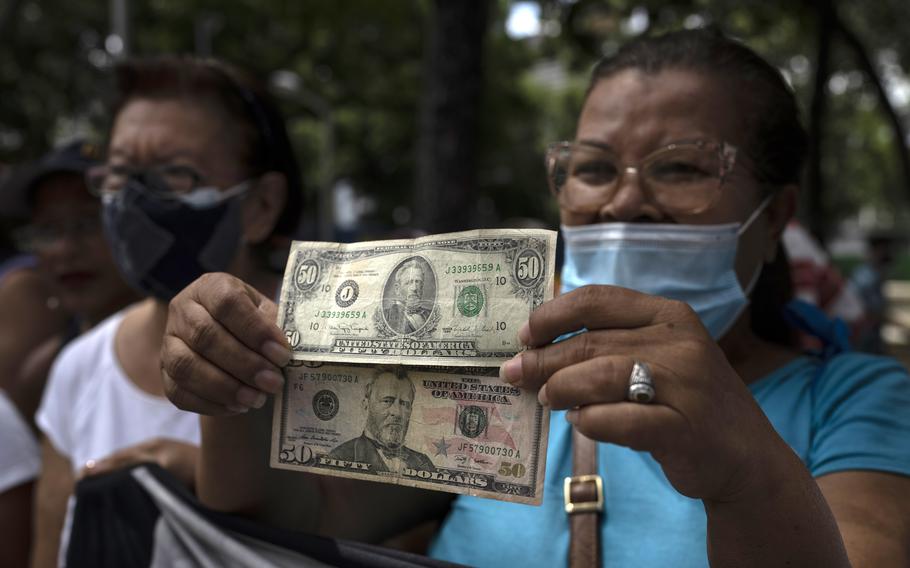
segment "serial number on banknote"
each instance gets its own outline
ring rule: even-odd
[[[456,265],[454,266],[446,266],[445,274],[461,274],[483,272],[501,272],[502,270],[500,264],[487,263],[485,264]],[[497,283],[501,285],[506,285],[506,279],[504,277]]]
[[[314,318],[329,319],[366,319],[368,316],[366,311],[336,311],[316,310],[312,317]]]
[[[509,448],[498,446],[490,446],[467,443],[462,443],[457,449],[457,451],[491,455],[496,456],[500,456],[520,458],[521,456],[521,449]]]

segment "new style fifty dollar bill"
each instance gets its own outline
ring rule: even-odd
[[[284,330],[296,360],[356,363],[461,366],[496,366],[520,351],[516,333],[534,309],[553,296],[556,232],[547,230],[501,229],[435,235],[414,239],[345,244],[316,242],[294,242],[289,258],[281,293],[278,325]]]
[[[538,505],[542,496],[549,418],[549,412],[538,403],[535,392],[523,391],[500,380],[497,368],[343,365],[294,361],[286,370],[286,385],[277,398],[273,419],[271,467],[377,481]]]

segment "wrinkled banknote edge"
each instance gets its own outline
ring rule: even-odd
[[[476,359],[433,357],[414,359],[410,359],[405,356],[388,356],[345,354],[320,354],[309,352],[302,354],[293,353],[292,360],[306,362],[317,362],[337,364],[382,365],[400,365],[418,367],[460,367],[464,368],[481,367],[497,367],[514,357],[520,351],[498,352],[496,356],[486,356]]]
[[[549,431],[550,411],[538,403],[535,410],[535,416],[531,439],[539,440],[534,449],[535,459],[529,461],[533,476],[534,495],[529,497],[513,494],[473,490],[469,488],[407,479],[402,477],[385,477],[381,480],[374,474],[364,474],[317,467],[284,464],[280,461],[281,443],[285,436],[288,408],[282,403],[291,382],[286,380],[283,388],[275,396],[272,421],[272,436],[269,457],[269,467],[312,474],[363,480],[381,484],[398,485],[510,502],[538,506],[542,503],[546,467]],[[441,366],[421,365],[406,365],[410,369],[438,370]],[[449,365],[442,367],[453,367]]]

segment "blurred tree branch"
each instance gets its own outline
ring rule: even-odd
[[[894,146],[900,163],[904,181],[903,187],[910,193],[910,157],[907,146],[907,134],[900,117],[889,98],[882,80],[874,63],[861,40],[839,17],[837,23],[838,32],[855,55],[857,62],[862,70],[872,83],[882,110],[894,134]]]
[[[6,38],[10,38],[19,14],[21,8],[24,3],[24,0],[9,0],[4,10],[0,14],[0,37]]]
[[[822,170],[821,152],[827,106],[827,85],[830,75],[830,58],[832,30],[836,18],[831,0],[814,0],[817,13],[816,23],[817,35],[815,72],[809,117],[809,143],[807,180],[808,202],[808,229],[821,243],[825,242],[828,230],[825,198],[825,182]]]

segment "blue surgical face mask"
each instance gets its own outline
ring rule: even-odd
[[[740,284],[735,268],[738,239],[771,202],[768,197],[744,223],[712,225],[651,224],[645,223],[606,223],[562,228],[565,245],[565,258],[561,277],[563,293],[588,284],[614,285],[685,302],[693,308],[713,338],[718,339],[724,335],[748,305],[748,297],[761,271],[761,264],[756,268],[745,289]]]
[[[142,180],[131,178],[123,188],[115,193],[103,195],[103,226],[117,265],[127,281],[139,291],[162,300],[168,301],[191,282],[206,272],[223,271],[228,268],[239,247],[242,229],[241,209],[242,201],[239,197],[247,191],[250,182],[245,182],[225,191],[214,188],[200,188],[183,195],[166,195],[161,191],[151,191]]]

